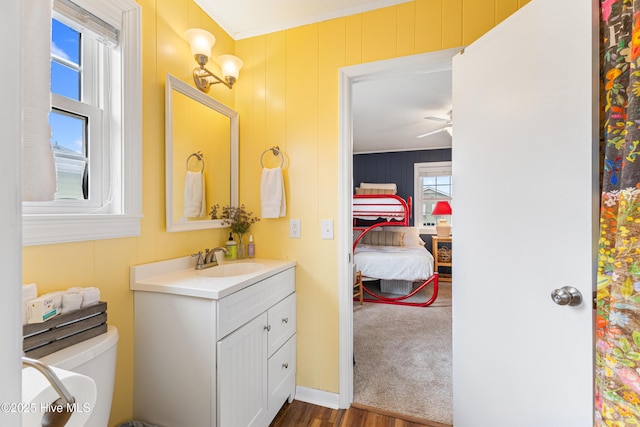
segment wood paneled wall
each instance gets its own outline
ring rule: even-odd
[[[417,163],[451,161],[452,150],[448,149],[426,150],[379,153],[363,154],[358,154],[353,156],[353,181],[354,187],[359,186],[361,182],[384,183],[396,183],[399,197],[405,198],[408,196],[414,197],[414,164]],[[413,225],[413,217],[410,224]]]

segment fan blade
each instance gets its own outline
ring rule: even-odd
[[[435,121],[443,122],[449,124],[450,124],[450,119],[443,118],[439,117],[431,116],[426,116],[428,117],[424,117],[424,119]]]
[[[435,130],[428,132],[424,134],[419,135],[415,138],[421,138],[436,134],[447,130],[448,129],[452,127],[450,126],[445,126],[445,127]]]

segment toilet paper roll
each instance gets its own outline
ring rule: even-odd
[[[30,366],[22,370],[22,420],[22,425],[26,427],[33,426],[41,426],[42,417],[47,411],[52,409],[52,404],[60,397],[43,374]],[[71,417],[65,427],[83,427],[90,416],[96,401],[97,393],[95,382],[90,377],[66,370],[50,367],[76,401],[64,409],[72,411]]]

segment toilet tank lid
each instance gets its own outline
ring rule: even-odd
[[[118,331],[115,326],[109,325],[107,332],[74,345],[63,349],[39,359],[46,364],[69,370],[77,367],[98,356],[116,345],[119,337]]]

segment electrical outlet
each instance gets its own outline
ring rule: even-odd
[[[331,240],[334,238],[333,233],[333,220],[331,219],[323,219],[321,222],[321,238],[324,239]]]
[[[290,238],[301,238],[301,224],[300,219],[291,219],[290,222]]]

